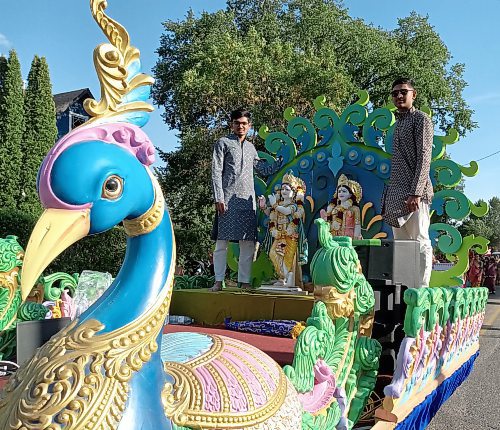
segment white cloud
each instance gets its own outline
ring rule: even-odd
[[[12,44],[11,43],[7,38],[6,36],[1,33],[0,34],[0,49],[5,48],[5,49],[9,49],[10,48]]]

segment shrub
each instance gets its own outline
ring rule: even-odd
[[[70,273],[80,273],[84,270],[92,270],[111,273],[115,277],[120,268],[125,254],[126,242],[126,236],[122,227],[116,227],[107,232],[96,236],[86,237],[74,244],[53,261],[45,271],[45,273],[63,272]],[[0,209],[0,237],[5,237],[8,235],[14,235],[18,237],[19,244],[25,249],[31,233],[36,223],[37,218],[21,211]]]

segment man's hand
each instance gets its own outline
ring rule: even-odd
[[[409,211],[412,212],[413,212],[417,211],[420,207],[420,203],[421,199],[420,196],[409,196],[405,202]]]
[[[224,202],[216,202],[215,204],[216,210],[219,215],[223,215],[226,211],[226,207]]]

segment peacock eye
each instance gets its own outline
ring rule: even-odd
[[[106,179],[103,185],[102,192],[102,197],[107,199],[114,200],[118,198],[122,195],[123,189],[123,179],[116,175],[112,175]]]

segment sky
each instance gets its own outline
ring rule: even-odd
[[[350,15],[388,30],[395,29],[398,18],[408,16],[412,10],[427,16],[453,55],[452,63],[465,63],[465,78],[469,85],[464,92],[465,99],[475,112],[474,117],[479,127],[447,149],[453,160],[464,165],[500,150],[499,108],[500,104],[500,45],[497,31],[500,12],[500,0],[484,0],[480,2],[448,0],[407,0],[403,1],[385,0],[345,0],[344,5],[350,10]],[[98,99],[100,91],[92,59],[93,49],[99,44],[107,41],[91,17],[88,0],[0,0],[0,53],[7,54],[10,49],[16,49],[21,62],[23,76],[26,80],[33,55],[45,56],[48,60],[54,94],[88,87]],[[196,14],[205,11],[212,12],[225,7],[225,0],[108,0],[107,14],[125,26],[131,37],[131,43],[141,51],[143,70],[149,74],[157,59],[156,52],[163,29],[162,22],[169,20],[182,20],[191,7]],[[500,196],[500,152],[479,162],[480,171],[476,177],[466,179],[465,192],[471,201],[487,200],[494,196]],[[175,130],[169,130],[162,120],[160,111],[156,109],[145,129],[156,146],[166,151],[174,150],[179,144]]]

